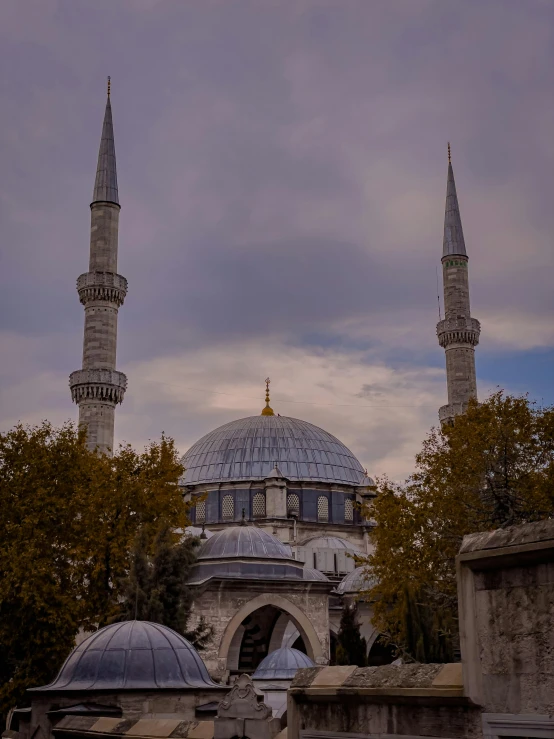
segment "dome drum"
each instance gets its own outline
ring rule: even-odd
[[[269,518],[294,518],[298,521],[313,523],[336,524],[353,526],[362,524],[362,518],[356,506],[356,494],[346,487],[344,492],[333,486],[320,484],[311,488],[289,485],[281,491],[265,489],[258,485],[248,487],[237,484],[232,486],[226,485],[217,490],[201,491],[203,499],[198,507],[194,506],[192,510],[193,523],[198,526],[204,524],[209,525],[227,523],[240,522],[243,516],[248,521]],[[193,503],[196,496],[190,497]],[[282,501],[279,507],[279,500],[282,496]]]

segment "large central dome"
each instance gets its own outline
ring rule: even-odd
[[[313,424],[301,420],[280,416],[262,415],[240,419],[221,426],[203,437],[191,447],[181,460],[186,470],[180,483],[188,485],[217,482],[261,480],[269,476],[276,463],[285,478],[292,480],[315,481],[353,485],[360,484],[364,477],[364,470],[351,451],[334,436]]]

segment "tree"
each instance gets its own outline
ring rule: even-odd
[[[119,607],[121,611],[111,620],[116,621],[137,619],[157,622],[169,627],[186,637],[198,649],[203,649],[211,639],[213,632],[213,626],[207,624],[202,617],[194,630],[188,631],[187,624],[192,602],[192,593],[187,583],[193,565],[196,560],[196,551],[200,542],[199,538],[188,536],[182,537],[176,541],[174,533],[164,524],[157,534],[152,553],[149,552],[148,539],[141,530],[132,553],[131,565],[129,574],[122,583]]]
[[[173,441],[164,437],[139,453],[124,445],[113,458],[87,450],[85,431],[68,424],[58,429],[45,422],[35,427],[18,426],[0,436],[0,712],[4,712],[22,699],[26,688],[48,682],[54,675],[71,648],[79,628],[92,630],[108,622],[118,606],[121,584],[129,569],[133,544],[140,529],[152,546],[156,533],[164,523],[170,528],[182,528],[188,524],[187,510],[177,483],[182,470]]]
[[[339,630],[337,638],[336,661],[338,665],[356,665],[360,667],[365,666],[367,661],[367,644],[365,638],[360,635],[360,625],[357,618],[358,614],[357,604],[345,604],[342,612]]]
[[[407,658],[437,659],[437,654],[450,655],[457,645],[457,603],[455,558],[465,534],[551,517],[554,512],[554,408],[538,409],[525,397],[513,397],[498,391],[482,404],[471,401],[466,413],[457,417],[452,425],[432,429],[416,459],[416,471],[401,485],[384,478],[377,482],[377,495],[366,515],[373,517],[377,524],[373,532],[374,552],[365,561],[377,583],[370,593],[374,602],[374,624]],[[414,628],[421,633],[415,638]]]

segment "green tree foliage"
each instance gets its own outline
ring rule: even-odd
[[[92,629],[107,623],[117,610],[122,583],[129,571],[132,547],[140,530],[152,544],[160,527],[182,528],[188,524],[187,509],[177,484],[182,469],[172,440],[162,437],[159,443],[152,443],[140,454],[125,445],[112,457],[87,451],[85,433],[69,424],[57,429],[46,421],[37,427],[18,426],[0,436],[0,713],[22,700],[26,687],[48,683],[65,658],[79,628]]]
[[[472,401],[466,413],[457,417],[451,426],[432,429],[416,459],[416,471],[402,484],[396,484],[385,478],[378,481],[376,498],[366,515],[373,517],[377,524],[372,534],[375,551],[365,561],[378,583],[370,592],[374,601],[374,624],[406,656],[426,660],[450,659],[457,637],[457,603],[455,558],[465,534],[551,517],[554,512],[554,408],[538,409],[524,397],[513,397],[498,391],[482,404]]]
[[[360,635],[360,625],[358,621],[358,610],[356,604],[345,605],[342,612],[339,630],[337,637],[336,662],[339,665],[356,665],[360,667],[365,666],[367,662],[367,644],[365,638]]]
[[[119,607],[121,611],[111,620],[116,621],[137,619],[151,621],[163,624],[183,635],[192,642],[197,649],[203,649],[211,639],[214,629],[201,618],[195,630],[187,631],[187,624],[192,603],[192,593],[187,584],[192,566],[196,560],[196,551],[201,541],[197,538],[188,536],[176,541],[174,533],[166,526],[162,526],[155,539],[153,549],[150,553],[148,538],[141,530],[132,553],[130,572],[122,583]]]

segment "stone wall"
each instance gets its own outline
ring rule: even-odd
[[[481,737],[480,710],[464,697],[460,665],[449,665],[409,665],[366,668],[338,667],[303,669],[298,672],[289,691],[288,702],[288,739],[316,739],[357,736],[374,737],[447,737],[451,739]]]
[[[536,523],[465,537],[458,560],[461,642],[464,659],[466,689],[475,701],[481,703],[487,712],[518,714],[554,714],[554,520]]]
[[[31,714],[19,723],[18,730],[12,739],[50,739],[57,723],[64,717],[63,708],[79,704],[85,704],[98,707],[118,709],[121,717],[129,721],[152,718],[165,719],[194,720],[196,707],[220,700],[226,695],[226,688],[215,687],[207,689],[142,691],[138,690],[112,691],[56,691],[40,693],[31,693]],[[116,724],[122,719],[115,719]]]

